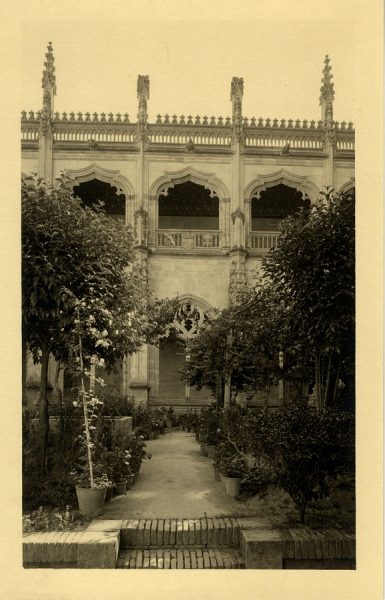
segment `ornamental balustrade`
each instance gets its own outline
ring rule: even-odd
[[[217,231],[212,231],[206,230],[202,231],[196,230],[157,230],[156,235],[156,247],[169,249],[174,248],[192,249],[197,248],[203,249],[208,248],[221,248],[221,232]]]
[[[196,146],[213,146],[230,148],[233,137],[233,125],[230,117],[194,116],[158,115],[156,122],[147,126],[147,142],[153,147],[164,145],[180,146],[193,152]],[[243,127],[243,142],[246,151],[256,149],[275,149],[285,151],[323,152],[325,143],[325,131],[323,121],[261,119],[244,117],[242,121]],[[138,123],[129,121],[129,114],[97,113],[62,113],[54,112],[51,119],[52,136],[55,142],[125,144],[131,144],[137,141]],[[352,122],[333,122],[336,152],[354,152],[354,130]],[[26,142],[37,142],[40,134],[41,111],[23,111],[21,121],[22,140]]]
[[[252,250],[257,250],[263,252],[268,252],[272,248],[276,246],[279,235],[279,232],[275,231],[266,231],[262,232],[253,232],[249,233],[248,238],[248,247]]]

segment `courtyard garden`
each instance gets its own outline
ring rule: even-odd
[[[112,388],[105,387],[103,379],[94,375],[99,367],[113,371],[118,360],[139,350],[144,343],[158,344],[167,334],[178,304],[176,300],[157,300],[151,293],[145,268],[135,255],[132,231],[125,225],[107,218],[101,207],[87,208],[74,198],[63,177],[53,189],[33,177],[23,179],[23,341],[41,368],[40,396],[36,409],[23,410],[23,519],[25,532],[84,530],[92,519],[107,513],[123,520],[151,501],[151,511],[165,518],[200,516],[171,512],[182,510],[180,499],[186,491],[186,505],[217,518],[224,515],[271,518],[281,527],[295,523],[316,527],[335,526],[355,531],[354,314],[354,198],[326,192],[324,203],[283,220],[278,246],[267,255],[253,285],[235,289],[231,305],[214,315],[185,346],[189,357],[178,376],[189,386],[210,389],[213,403],[200,409],[175,412],[172,408],[146,406]],[[51,359],[71,374],[76,384],[69,399],[58,391],[53,402],[48,400],[48,366]],[[280,405],[271,403],[271,390],[280,386]],[[201,471],[203,479],[195,491],[189,487]],[[158,497],[151,476],[161,492]]]

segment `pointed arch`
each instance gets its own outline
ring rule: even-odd
[[[351,177],[348,181],[341,185],[338,190],[338,193],[345,193],[351,191],[353,191],[355,188],[355,177]]]
[[[177,299],[179,304],[182,305],[188,303],[193,304],[205,312],[209,316],[215,311],[214,307],[209,303],[203,299],[193,294],[186,293],[178,295]]]
[[[307,195],[313,204],[318,202],[320,192],[317,186],[306,176],[295,175],[284,169],[280,169],[279,171],[269,174],[259,175],[246,186],[245,191],[245,201],[250,202],[253,197],[259,198],[260,194],[268,188],[273,187],[279,184],[283,184],[296,190],[302,193],[304,198]]]
[[[73,188],[81,183],[86,182],[92,179],[97,179],[117,188],[117,194],[124,194],[127,200],[132,200],[134,197],[134,190],[132,185],[127,178],[120,174],[119,170],[113,170],[107,169],[95,163],[89,165],[80,169],[65,169],[65,173],[69,178],[69,183]]]
[[[163,175],[154,181],[151,185],[149,191],[150,198],[156,198],[161,194],[167,195],[168,189],[173,187],[178,184],[190,181],[202,186],[210,191],[210,196],[216,196],[220,199],[226,199],[230,197],[229,191],[226,185],[212,173],[201,171],[190,165],[178,171],[165,171]]]

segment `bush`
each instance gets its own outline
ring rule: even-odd
[[[347,468],[347,457],[352,453],[354,437],[354,427],[352,414],[326,410],[318,411],[304,403],[289,404],[268,414],[262,442],[264,454],[272,466],[276,475],[278,484],[291,496],[299,512],[300,520],[304,522],[306,507],[311,500],[327,497],[329,493],[328,480],[345,472]]]
[[[198,428],[199,438],[201,442],[207,445],[215,445],[219,438],[219,416],[215,405],[211,405],[202,409],[199,415],[199,424]]]
[[[126,396],[122,396],[118,389],[109,387],[105,387],[98,390],[98,397],[103,403],[101,410],[101,414],[107,416],[119,417],[128,416],[133,416],[135,411],[135,407],[133,398]]]

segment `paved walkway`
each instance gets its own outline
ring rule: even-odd
[[[114,497],[111,502],[105,505],[103,519],[199,518],[204,516],[245,515],[249,514],[244,504],[228,497],[224,491],[221,482],[215,481],[212,460],[201,455],[200,448],[193,434],[180,431],[175,431],[161,436],[158,439],[146,442],[148,452],[152,453],[152,458],[143,462],[139,477],[133,488],[124,495]]]

